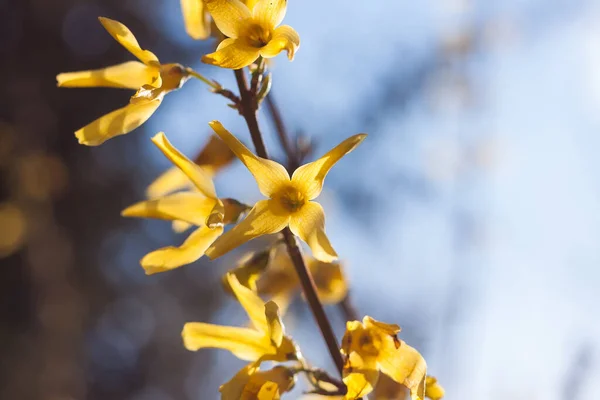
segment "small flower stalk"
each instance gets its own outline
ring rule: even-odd
[[[368,137],[363,133],[350,136],[319,158],[308,160],[314,149],[309,141],[292,140],[283,126],[281,114],[270,93],[272,73],[266,60],[285,52],[292,62],[300,46],[300,35],[290,26],[282,24],[288,8],[287,0],[181,0],[182,27],[193,40],[212,40],[214,52],[198,56],[204,63],[233,70],[239,94],[179,63],[161,63],[155,54],[141,47],[133,33],[122,23],[103,17],[98,18],[108,33],[136,59],[100,69],[62,73],[57,76],[58,86],[68,88],[108,87],[134,90],[129,103],[76,130],[75,137],[84,146],[97,146],[114,137],[127,134],[144,124],[158,108],[167,94],[177,91],[192,77],[208,85],[212,93],[226,97],[244,118],[250,135],[241,138],[228,131],[221,122],[206,116],[211,133],[206,135],[204,148],[194,157],[188,159],[188,149],[178,150],[162,131],[152,137],[153,144],[173,165],[150,183],[143,198],[121,211],[124,217],[149,218],[169,221],[176,233],[190,232],[180,245],[155,249],[142,256],[140,263],[145,274],[163,273],[194,263],[205,256],[206,268],[220,268],[224,263],[223,287],[244,309],[249,321],[225,326],[202,322],[186,322],[181,331],[183,346],[192,352],[221,349],[248,363],[222,380],[219,391],[221,400],[271,400],[283,398],[300,398],[298,386],[313,397],[333,399],[402,399],[408,395],[413,400],[440,400],[446,393],[435,377],[428,375],[427,365],[420,352],[399,338],[400,327],[365,316],[361,321],[345,312],[346,330],[340,343],[323,305],[340,305],[349,302],[351,282],[346,279],[345,267],[347,260],[341,261],[325,229],[325,210],[318,200],[330,170]],[[314,335],[320,334],[337,369],[334,373],[312,365],[303,355],[299,345],[285,328],[283,318],[292,303],[301,298],[306,301],[315,319]],[[224,198],[234,183],[219,184],[218,192],[213,179],[225,168],[239,160],[250,173],[264,199],[246,204],[247,199]],[[269,158],[257,116],[266,98],[285,158],[279,163]],[[254,152],[242,142],[252,140]]]

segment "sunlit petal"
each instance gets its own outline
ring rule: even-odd
[[[219,390],[221,394],[221,400],[240,400],[245,387],[249,381],[250,377],[254,375],[258,370],[259,362],[254,362],[247,365],[237,372],[231,380],[220,386]]]
[[[314,280],[320,300],[324,303],[329,304],[335,304],[340,302],[347,296],[348,290],[348,285],[343,273],[342,266],[338,263],[327,263],[316,260],[309,261],[309,268]]]
[[[273,349],[270,343],[262,333],[252,329],[235,327],[224,326],[202,323],[186,323],[183,328],[182,335],[185,347],[189,350],[194,351],[204,348],[217,348],[227,350],[234,354],[238,358],[249,361],[256,361],[266,354],[273,353]]]
[[[133,89],[136,90],[146,84],[153,84],[160,74],[160,69],[146,65],[138,61],[131,61],[109,67],[95,70],[62,73],[57,76],[57,83],[59,87],[68,87],[72,88],[81,87],[107,87]]]
[[[244,21],[251,17],[251,12],[245,4],[238,0],[203,0],[214,21],[219,30],[226,36],[232,38],[236,38]]]
[[[206,220],[217,204],[216,200],[206,197],[199,193],[193,192],[179,192],[160,198],[140,202],[129,207],[122,211],[121,215],[128,217],[135,217],[154,218],[168,220],[181,220],[198,226],[202,226],[206,224]]]
[[[137,128],[149,119],[161,103],[161,97],[154,100],[131,103],[124,107],[114,111],[98,119],[74,133],[80,144],[91,146],[96,146],[102,144],[107,140],[116,136],[127,134]]]
[[[162,196],[184,189],[190,189],[193,185],[189,178],[177,167],[173,166],[164,172],[151,183],[146,190],[146,196],[150,198],[154,198]]]
[[[424,384],[427,368],[426,362],[419,352],[398,338],[396,344],[392,338],[385,340],[384,339],[378,360],[380,371],[390,377],[395,381],[405,386],[410,390],[413,400],[424,399]]]
[[[443,398],[445,394],[444,388],[440,385],[435,377],[431,376],[426,376],[426,385],[425,396],[432,400],[439,400]]]
[[[268,326],[267,319],[265,315],[265,304],[259,296],[250,289],[242,285],[238,280],[234,274],[230,273],[226,275],[228,282],[234,294],[242,306],[245,310],[253,325],[257,330],[266,334],[268,330]]]
[[[345,140],[328,152],[321,158],[313,162],[304,165],[299,168],[293,173],[292,180],[295,184],[302,188],[309,200],[317,197],[320,193],[322,189],[324,179],[329,171],[342,157],[350,152],[366,138],[367,134],[357,134]]]
[[[300,38],[297,32],[291,27],[286,25],[282,25],[274,30],[272,38],[265,46],[260,49],[260,55],[266,58],[271,58],[277,56],[281,51],[285,50],[289,60],[293,60],[294,56],[300,45]]]
[[[287,8],[287,0],[258,0],[252,9],[253,19],[267,29],[272,30],[281,23],[285,16]]]
[[[245,165],[250,171],[256,180],[260,191],[264,195],[269,197],[281,187],[290,181],[289,175],[283,166],[273,161],[264,159],[255,155],[233,135],[223,127],[219,121],[211,121],[209,124],[213,129]]]
[[[256,203],[245,219],[240,222],[214,242],[212,246],[207,250],[206,254],[209,258],[214,259],[219,257],[237,247],[259,236],[276,233],[281,231],[288,225],[289,219],[289,214],[283,213],[277,205],[268,200],[263,200]]]
[[[202,62],[208,64],[230,69],[240,69],[249,65],[259,57],[260,51],[258,48],[251,46],[244,40],[240,39],[233,39],[229,38],[222,41],[218,46],[217,51],[206,55],[202,57]]]
[[[345,399],[350,400],[358,399],[367,395],[372,392],[379,378],[379,372],[374,358],[362,358],[356,353],[351,353],[344,368],[344,374],[343,381],[346,385],[348,390]]]
[[[192,263],[204,255],[205,251],[223,231],[223,226],[218,226],[212,229],[206,226],[202,226],[190,234],[190,235],[180,247],[166,247],[152,252],[148,254],[141,260],[141,264],[145,271],[148,275],[169,270]]]
[[[201,193],[210,198],[217,199],[215,189],[211,177],[207,174],[197,165],[191,161],[170,143],[163,132],[160,132],[151,139],[155,144],[171,162],[177,166],[194,184]]]
[[[210,22],[207,17],[209,17],[205,11],[203,0],[181,0],[181,6],[184,19],[185,28],[188,35],[197,40],[209,38],[210,33]]]
[[[123,24],[117,21],[103,17],[98,17],[104,27],[111,35],[118,42],[141,61],[145,64],[149,65],[152,64],[158,64],[158,58],[150,51],[141,49],[141,48],[137,40],[131,31]]]
[[[313,202],[308,202],[299,210],[291,216],[290,223],[290,228],[294,234],[300,237],[311,249],[314,257],[318,260],[325,262],[330,262],[337,259],[337,254],[331,245],[325,233],[325,217],[323,209],[320,204]]]
[[[187,222],[178,220],[176,220],[172,222],[172,228],[174,232],[178,233],[182,233],[191,228],[194,225]]]
[[[264,306],[264,314],[266,317],[266,324],[267,322],[269,336],[273,345],[277,347],[281,346],[284,336],[284,328],[279,313],[279,308],[277,304],[272,301],[268,301]]]

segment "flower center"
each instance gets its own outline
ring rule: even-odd
[[[252,47],[261,48],[265,46],[269,42],[271,38],[271,31],[264,28],[261,24],[254,22],[248,23],[243,32],[240,36],[245,38]]]
[[[299,191],[295,188],[291,186],[288,186],[279,191],[277,198],[284,209],[290,212],[295,212],[305,204],[306,200],[304,194]]]

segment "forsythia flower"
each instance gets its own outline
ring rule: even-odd
[[[216,52],[206,55],[202,58],[203,62],[225,68],[238,69],[248,66],[261,56],[265,58],[271,58],[276,56],[285,49],[291,61],[300,44],[299,34],[292,27],[285,25],[279,26],[286,14],[287,0],[260,0],[248,1],[246,5],[238,0],[203,0],[219,30],[228,38],[220,42]]]
[[[197,40],[206,39],[210,36],[211,30],[211,24],[210,15],[204,3],[204,0],[181,0],[180,2],[186,31],[190,37]],[[243,0],[242,2],[247,5],[251,11],[258,0]]]
[[[277,303],[283,314],[294,297],[300,290],[300,283],[288,253],[283,246],[276,246],[272,251],[268,258],[260,257],[263,252],[257,253],[232,271],[245,286],[257,291],[260,295],[264,295]],[[321,262],[305,254],[305,262],[314,280],[319,298],[323,304],[337,304],[347,296],[348,286],[340,264],[336,262],[330,263]],[[255,265],[259,262],[266,265]]]
[[[182,221],[199,227],[185,241],[180,247],[166,247],[147,254],[140,262],[147,274],[161,272],[194,262],[202,256],[208,247],[223,231],[223,224],[235,222],[246,207],[233,200],[218,198],[211,178],[203,172],[202,168],[195,164],[178,151],[167,139],[162,131],[151,139],[154,143],[172,163],[181,170],[194,185],[197,191],[180,192],[135,204],[122,211],[122,216],[164,219],[174,221]]]
[[[345,140],[316,161],[301,166],[293,174],[291,178],[285,168],[277,162],[257,157],[217,121],[212,121],[210,125],[247,167],[253,175],[262,194],[269,197],[269,200],[261,200],[256,203],[245,219],[213,243],[206,253],[209,258],[214,259],[258,236],[277,233],[289,226],[292,232],[306,242],[311,249],[315,258],[324,262],[330,262],[338,258],[325,233],[325,217],[323,209],[319,203],[313,201],[321,192],[325,176],[335,163],[364,140],[366,134],[355,135]]]
[[[156,56],[148,50],[142,50],[132,32],[124,25],[119,22],[101,16],[99,20],[112,37],[140,60],[132,61],[97,70],[62,73],[57,76],[58,87],[107,87],[133,89],[137,91],[128,105],[112,112],[98,119],[75,132],[76,136],[81,144],[92,146],[100,145],[110,138],[128,133],[135,129],[147,121],[158,108],[166,94],[181,87],[188,77],[186,70],[180,64],[161,64]]]
[[[396,337],[400,330],[400,326],[383,323],[366,316],[362,322],[356,321],[347,321],[347,329],[342,341],[342,353],[348,357],[344,369],[344,383],[349,387],[345,399],[355,399],[365,396],[371,392],[377,383],[380,372],[386,375],[409,389],[413,400],[423,400],[425,395],[426,363],[420,353]]]
[[[259,366],[260,362],[253,362],[241,369],[231,380],[220,387],[221,396],[221,400],[276,400],[280,399],[281,394],[291,390],[295,385],[294,373],[284,366],[277,366],[267,371],[260,371]]]
[[[284,327],[279,315],[277,304],[271,301],[264,303],[254,292],[240,284],[234,274],[229,274],[227,278],[232,291],[245,310],[249,317],[254,329],[237,327],[222,326],[204,323],[186,323],[183,329],[182,334],[185,347],[189,350],[195,351],[201,348],[218,348],[228,350],[241,359],[249,361],[279,361],[298,360],[301,355],[292,340],[285,335]]]

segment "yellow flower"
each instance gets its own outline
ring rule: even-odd
[[[211,24],[210,15],[205,5],[203,0],[180,0],[184,21],[186,31],[191,38],[198,40],[206,39],[210,36],[211,30]],[[243,3],[247,5],[249,9],[253,8],[257,0],[244,0]]]
[[[400,326],[383,323],[366,316],[362,322],[356,321],[347,321],[347,329],[342,341],[342,353],[348,357],[344,368],[344,383],[349,387],[345,399],[355,399],[365,396],[371,392],[377,383],[380,372],[386,375],[409,389],[413,400],[424,400],[425,390],[426,362],[418,351],[397,338]]]
[[[277,366],[267,371],[260,371],[259,366],[260,362],[254,362],[247,365],[238,372],[231,380],[220,387],[221,396],[221,400],[279,400],[282,394],[289,391],[294,387],[295,381],[293,371],[283,366]]]
[[[300,291],[300,283],[290,258],[284,246],[280,245],[272,249],[268,258],[261,256],[266,252],[260,252],[249,258],[232,271],[244,285],[256,291],[261,295],[266,296],[277,303],[283,314],[293,299]],[[348,286],[340,264],[336,262],[328,263],[319,261],[305,254],[305,261],[315,282],[319,298],[323,304],[336,304],[340,302],[347,296]]]
[[[166,247],[149,253],[140,262],[148,275],[169,270],[194,262],[202,256],[207,248],[223,231],[223,225],[237,221],[241,212],[245,211],[245,206],[231,199],[218,199],[212,180],[199,166],[195,164],[178,151],[167,139],[162,131],[153,137],[152,141],[175,166],[192,182],[196,190],[192,191],[179,192],[132,205],[122,212],[122,216],[133,217],[155,218],[176,221],[182,221],[199,227],[185,241],[180,247]]]
[[[150,118],[160,105],[165,95],[169,92],[180,88],[189,76],[185,69],[180,64],[161,64],[156,56],[148,50],[142,50],[132,32],[124,25],[111,19],[100,17],[99,20],[112,37],[136,57],[140,61],[131,61],[105,68],[96,70],[64,73],[57,75],[58,87],[107,87],[132,89],[137,90],[127,106],[116,110],[98,119],[75,132],[76,136],[81,144],[92,146],[100,145],[110,138],[128,133],[137,128]]]
[[[330,262],[338,258],[325,233],[325,217],[323,209],[319,203],[313,201],[321,192],[324,179],[331,167],[363,141],[367,134],[355,135],[345,140],[316,161],[301,166],[293,174],[291,178],[285,168],[277,162],[257,157],[217,121],[212,121],[210,125],[247,167],[253,175],[262,194],[270,199],[258,201],[244,220],[222,236],[206,251],[207,256],[214,259],[258,236],[277,233],[289,226],[292,232],[309,245],[315,258],[324,262]]]
[[[293,61],[294,55],[300,44],[299,34],[291,27],[286,25],[279,26],[286,14],[287,0],[268,0],[248,1],[247,5],[238,0],[203,0],[219,30],[228,38],[220,42],[216,52],[206,55],[202,58],[203,62],[225,68],[238,69],[248,66],[260,56],[270,58],[277,56],[281,51],[286,50],[289,59]]]
[[[184,344],[188,350],[195,351],[201,348],[218,348],[228,350],[240,359],[251,361],[279,361],[298,360],[301,355],[292,340],[286,336],[283,324],[280,318],[277,304],[271,301],[264,303],[254,292],[240,284],[234,274],[229,274],[227,278],[232,291],[245,310],[254,328],[247,328],[223,326],[204,323],[186,323],[182,332]]]
[[[433,400],[439,400],[443,398],[445,394],[444,388],[438,383],[436,378],[432,376],[427,376],[426,380],[425,391],[425,396]]]

